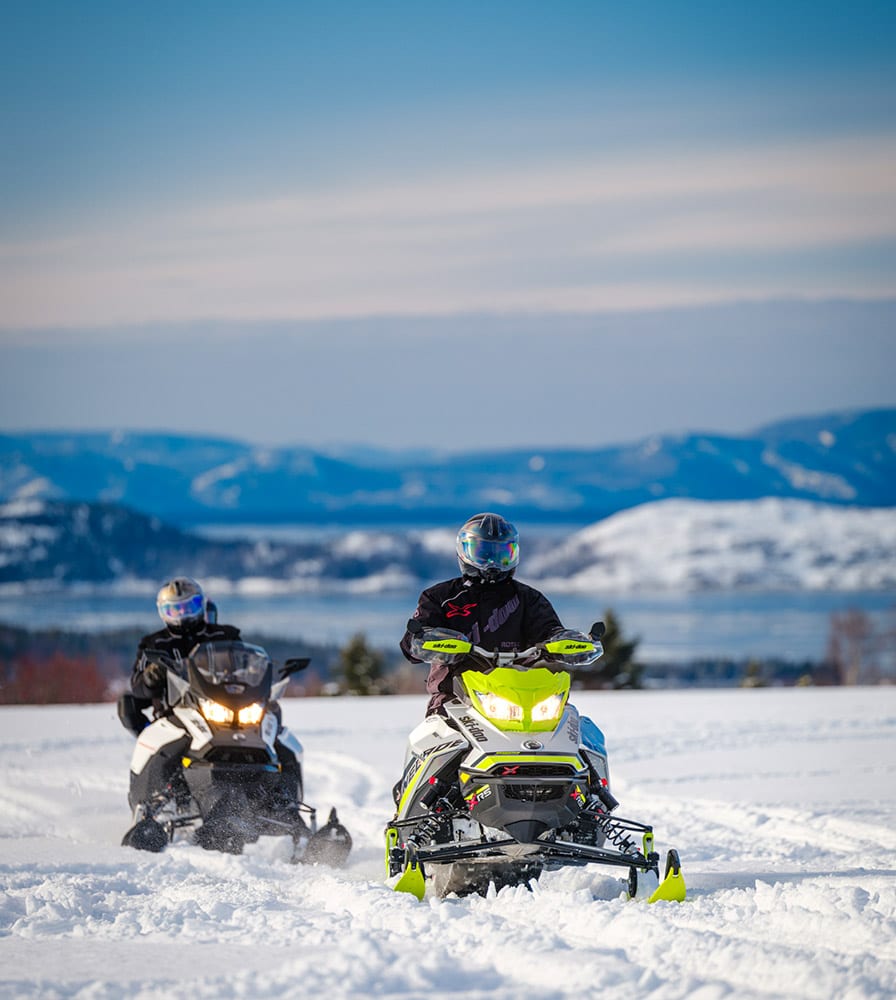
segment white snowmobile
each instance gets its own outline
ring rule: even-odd
[[[315,810],[304,803],[302,775],[303,747],[293,733],[281,724],[278,700],[285,692],[291,675],[307,667],[309,659],[287,659],[277,683],[273,683],[273,663],[263,648],[240,641],[217,641],[197,645],[186,660],[178,662],[158,651],[146,651],[146,658],[166,667],[167,695],[161,715],[140,732],[131,759],[129,800],[134,824],[126,833],[121,844],[158,853],[174,840],[188,838],[208,849],[240,853],[244,845],[263,835],[286,835],[293,839],[293,861],[344,864],[353,841],[332,809],[327,823],[318,830]]]
[[[628,896],[651,901],[685,899],[685,885],[677,852],[669,849],[662,882],[652,827],[613,815],[618,805],[611,793],[604,736],[595,724],[569,704],[570,676],[561,665],[586,666],[602,656],[603,623],[595,623],[589,636],[568,631],[548,642],[517,652],[491,652],[474,645],[461,633],[448,629],[426,629],[413,619],[408,624],[415,656],[430,662],[439,658],[463,665],[454,679],[454,699],[443,704],[444,715],[430,715],[411,732],[403,775],[395,789],[396,813],[386,830],[386,858],[390,885],[423,899],[428,879],[436,894],[486,892],[491,882],[497,887],[527,883],[547,869],[592,863],[628,869]]]

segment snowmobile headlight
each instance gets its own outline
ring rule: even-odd
[[[207,721],[218,724],[228,724],[232,723],[234,716],[233,711],[225,706],[210,699],[200,698],[200,708]]]
[[[260,703],[255,703],[239,710],[237,717],[239,725],[257,725],[261,720],[264,714],[264,706]]]
[[[558,693],[550,696],[534,705],[532,708],[532,720],[538,722],[551,721],[557,719],[562,711],[564,700],[563,695]]]
[[[476,691],[476,696],[485,714],[488,718],[500,721],[521,721],[523,717],[523,711],[521,706],[507,699],[501,697],[491,692],[484,692]]]

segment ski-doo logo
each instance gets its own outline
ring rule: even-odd
[[[426,644],[426,648],[430,649],[456,651],[457,645],[455,640],[446,640],[442,641],[431,641]]]
[[[475,603],[469,603],[461,605],[448,601],[447,606],[446,618],[461,617],[470,617],[472,610],[478,605]]]
[[[460,719],[461,725],[462,723],[478,742],[487,742],[488,738],[485,732],[476,722],[471,716],[465,716]]]
[[[579,742],[580,734],[579,718],[571,714],[568,719],[567,730],[567,735],[570,741],[577,744]]]

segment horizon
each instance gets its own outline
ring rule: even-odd
[[[460,451],[434,447],[381,445],[360,440],[336,442],[318,447],[299,441],[277,445],[228,435],[186,434],[161,428],[95,427],[86,428],[34,427],[9,430],[0,429],[0,437],[89,437],[106,438],[112,442],[118,437],[162,438],[189,441],[205,441],[246,446],[255,449],[275,451],[306,450],[337,458],[339,452],[383,453],[397,457],[404,455],[465,455],[526,452],[534,450],[548,452],[579,452],[611,450],[633,446],[655,438],[706,437],[745,439],[773,427],[794,422],[847,418],[853,415],[896,413],[896,405],[845,408],[820,412],[795,412],[738,432],[728,433],[709,428],[692,428],[659,432],[641,437],[595,445],[591,447],[567,445],[529,445],[523,444],[464,449]]]

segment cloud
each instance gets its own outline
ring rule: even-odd
[[[201,203],[156,214],[114,218],[99,226],[38,241],[0,244],[0,328],[7,330],[220,320],[316,319],[376,315],[448,315],[467,312],[627,310],[781,296],[879,298],[896,294],[896,281],[874,261],[896,238],[896,138],[871,136],[848,139],[782,141],[730,150],[697,145],[686,150],[594,155],[568,162],[427,174],[384,184],[298,192],[293,196]],[[855,248],[865,249],[869,265],[856,264]]]

